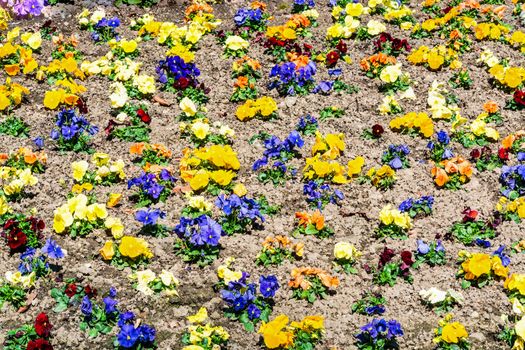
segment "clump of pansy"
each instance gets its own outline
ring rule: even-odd
[[[118,302],[115,298],[117,294],[116,288],[111,287],[108,294],[103,300],[103,303],[97,303],[94,299],[98,296],[94,293],[84,295],[81,302],[80,308],[82,316],[79,326],[80,330],[88,333],[89,337],[94,338],[98,337],[101,334],[109,334],[117,323],[119,315],[119,311],[117,307]]]
[[[48,156],[46,152],[42,150],[33,151],[26,147],[20,147],[17,151],[9,153],[0,153],[0,165],[15,168],[21,170],[28,168],[32,171],[31,172],[36,174],[40,173],[44,173],[47,165],[47,160]]]
[[[403,212],[398,209],[392,208],[389,204],[383,208],[379,214],[379,218],[380,222],[378,226],[375,231],[378,237],[384,237],[399,238],[403,239],[407,238],[408,231],[412,226],[412,221],[410,216],[407,212]]]
[[[464,147],[469,148],[475,146],[485,146],[491,143],[497,142],[499,139],[499,133],[494,127],[487,126],[488,122],[485,117],[487,116],[482,114],[476,118],[470,125],[466,126],[464,124],[467,120],[466,118],[460,117],[455,121],[455,129],[452,134],[452,139],[463,145]]]
[[[294,217],[298,220],[296,224],[296,228],[293,233],[295,235],[303,234],[304,235],[313,235],[321,239],[330,237],[335,233],[329,226],[325,225],[325,219],[323,214],[317,209],[312,213],[304,212],[296,212]]]
[[[52,130],[50,135],[51,139],[55,141],[58,150],[63,151],[86,152],[91,153],[92,151],[90,143],[91,137],[98,132],[98,127],[91,124],[89,122],[86,118],[78,114],[76,109],[73,108],[69,109],[62,109],[57,115],[55,125]]]
[[[525,197],[519,197],[513,200],[509,200],[507,197],[501,196],[498,201],[496,205],[496,211],[499,213],[503,220],[509,221],[511,220],[517,223],[521,223],[521,220],[525,219]]]
[[[272,79],[268,86],[270,90],[275,89],[283,96],[292,95],[304,95],[309,93],[314,88],[315,84],[314,77],[317,69],[314,61],[310,61],[305,64],[299,65],[294,62],[285,62],[280,65],[275,65],[270,72],[270,78]]]
[[[413,277],[411,274],[410,269],[414,262],[413,257],[411,252],[407,250],[399,252],[399,258],[395,259],[397,254],[394,250],[385,247],[379,258],[377,268],[366,267],[368,271],[372,272],[374,284],[381,285],[387,285],[394,286],[397,281],[397,277],[402,278],[409,283],[412,283]]]
[[[525,107],[525,89],[516,89],[513,94],[512,99],[510,99],[507,103],[505,107],[511,110],[517,110],[519,111],[524,109]]]
[[[35,350],[41,349],[46,350],[53,350],[53,347],[50,342],[52,328],[54,327],[51,323],[47,314],[41,311],[36,317],[32,324],[26,324],[14,329],[6,331],[3,347],[4,350],[18,350],[22,349]]]
[[[393,65],[388,65],[382,69],[379,75],[380,80],[383,84],[379,87],[379,91],[391,96],[397,93],[406,93],[406,96],[414,94],[410,86],[411,82],[412,82],[408,73],[404,73],[401,69],[401,62]],[[406,98],[403,94],[401,98]]]
[[[240,36],[236,35],[228,35],[224,41],[224,57],[244,57],[247,53],[249,46],[249,42]]]
[[[70,197],[67,202],[54,210],[53,228],[57,234],[67,233],[73,237],[82,237],[87,235],[97,229],[105,227],[105,223],[113,220],[114,218],[108,216],[106,204],[96,203],[93,197],[88,197],[81,193]]]
[[[329,77],[333,80],[323,80],[318,83],[311,91],[313,93],[327,95],[332,92],[341,93],[346,93],[350,94],[355,93],[359,91],[358,87],[354,85],[348,84],[342,79],[342,70],[338,68],[330,69],[328,71]]]
[[[510,134],[502,140],[502,147],[505,151],[506,149],[507,157],[509,153],[516,154],[517,160],[523,162],[525,159],[525,130],[520,130]]]
[[[16,252],[23,252],[30,248],[37,248],[42,245],[43,235],[43,231],[45,227],[45,224],[43,220],[34,216],[28,216],[18,213],[9,213],[2,217],[3,225],[1,235],[4,239],[11,253]]]
[[[434,196],[423,196],[418,199],[409,198],[401,203],[398,208],[402,213],[408,213],[411,218],[414,218],[422,216],[427,216],[432,213],[432,209],[434,202]]]
[[[253,1],[250,5],[250,7],[243,7],[238,9],[233,18],[236,26],[241,31],[241,35],[247,35],[244,33],[264,32],[266,28],[268,19],[272,16],[266,11],[266,4],[262,2],[257,1]]]
[[[457,89],[461,87],[462,88],[466,90],[468,90],[472,88],[473,82],[472,78],[471,78],[469,70],[467,68],[463,68],[453,73],[448,82],[452,88]]]
[[[121,159],[114,161],[111,160],[108,154],[102,153],[94,153],[91,158],[91,164],[96,168],[92,170],[89,170],[90,164],[84,160],[73,162],[70,164],[73,172],[73,178],[77,187],[87,184],[92,184],[91,189],[95,185],[102,185],[106,186],[123,181],[126,177],[124,170],[125,162]],[[73,193],[79,193],[73,187]]]
[[[318,268],[304,267],[291,269],[291,278],[287,285],[292,289],[292,297],[296,299],[306,300],[310,303],[314,303],[318,299],[324,299],[335,292],[335,288],[339,287],[339,278],[332,276],[326,271]]]
[[[348,274],[356,274],[357,272],[355,265],[358,259],[362,256],[362,252],[358,251],[356,247],[352,243],[342,241],[335,244],[333,252],[334,258],[334,262],[333,262],[335,270],[337,271],[341,270]]]
[[[196,263],[199,266],[205,266],[210,264],[218,257],[220,248],[220,239],[223,234],[222,226],[209,216],[205,214],[195,217],[181,217],[178,224],[174,227],[174,232],[177,236],[174,246],[176,255],[181,256],[184,262]]]
[[[217,196],[221,190],[230,192],[233,187],[232,180],[237,176],[236,172],[240,167],[240,163],[237,157],[237,153],[228,145],[213,145],[192,150],[188,149],[183,150],[183,156],[179,163],[179,168],[182,180],[188,183],[194,192],[205,190]]]
[[[458,254],[458,263],[461,264],[457,276],[458,278],[462,278],[461,286],[465,289],[474,286],[481,288],[495,280],[507,279],[509,268],[504,265],[502,259],[496,254],[492,255],[484,253],[472,253],[465,251],[460,251]],[[510,264],[510,260],[506,262]]]
[[[335,106],[328,106],[326,107],[325,107],[320,111],[319,118],[320,121],[325,121],[329,119],[336,118],[340,118],[345,115],[345,110],[339,107]]]
[[[118,37],[117,29],[120,25],[120,20],[116,17],[110,18],[106,17],[106,12],[102,9],[98,9],[92,12],[86,9],[85,9],[77,16],[79,21],[80,29],[87,30],[91,33],[91,38],[96,42],[107,42]]]
[[[272,311],[274,303],[273,298],[280,286],[277,279],[274,275],[260,276],[259,281],[259,287],[254,283],[248,283],[247,280],[250,275],[243,271],[239,279],[230,281],[220,291],[221,297],[226,304],[224,313],[227,318],[241,322],[247,331],[254,331],[257,324],[261,321],[268,322]]]
[[[352,313],[356,313],[362,315],[370,316],[375,315],[382,315],[386,310],[385,305],[387,300],[379,293],[366,292],[362,296],[362,298],[353,303],[351,307]]]
[[[263,322],[258,331],[258,333],[262,335],[264,344],[266,349],[275,349],[279,350],[290,349],[314,349],[322,339],[325,332],[323,316],[316,315],[304,317],[301,321],[297,322],[296,321],[289,323],[289,319],[286,315],[281,314],[269,322]]]
[[[315,135],[316,132],[318,128],[318,122],[316,118],[310,115],[306,115],[306,116],[300,118],[296,126],[295,130],[301,133],[302,135],[307,136]]]
[[[432,120],[427,113],[423,112],[415,113],[417,112],[411,112],[399,117],[395,118],[390,121],[389,125],[392,130],[397,131],[408,134],[412,136],[421,135],[426,138],[431,137],[434,132],[434,125]]]
[[[346,148],[344,138],[344,134],[329,134],[323,135],[317,131],[316,134],[316,139],[311,151],[312,157],[306,158],[305,166],[303,169],[303,179],[308,180],[322,181],[324,183],[331,182],[337,184],[343,184],[349,182],[360,173],[364,163],[364,157],[358,156],[353,159],[349,160],[346,167],[339,163],[338,158],[340,158]]]
[[[123,141],[136,142],[147,142],[151,139],[149,135],[151,131],[150,124],[152,119],[145,104],[139,105],[128,103],[112,112],[116,119],[111,119],[105,129],[109,139],[115,138]]]
[[[123,269],[126,267],[132,267],[130,268],[135,269],[142,265],[146,265],[153,256],[148,244],[144,239],[131,236],[122,236],[119,242],[107,241],[105,243],[99,251],[99,253],[103,260],[111,263],[111,264],[119,269]]]
[[[462,323],[458,322],[451,322],[453,315],[448,313],[443,319],[439,321],[439,326],[433,331],[437,336],[433,339],[433,343],[436,344],[436,349],[443,350],[450,350],[454,349],[461,350],[466,350],[470,349],[470,343],[468,339],[469,334]]]
[[[335,184],[343,184],[348,183],[358,176],[361,171],[365,161],[363,157],[358,156],[353,159],[349,160],[346,167],[337,160],[326,157],[321,152],[317,152],[313,157],[306,158],[305,166],[303,169],[303,178],[306,180],[312,180],[327,183],[331,182]],[[332,153],[328,152],[327,155]]]
[[[408,156],[411,153],[407,145],[389,145],[387,151],[384,151],[380,161],[384,164],[388,164],[392,169],[396,170],[408,168],[410,167]]]
[[[450,230],[450,235],[461,242],[466,245],[470,245],[480,240],[487,240],[496,237],[497,233],[495,229],[497,222],[486,220],[478,220],[478,211],[468,208],[467,208],[462,212],[464,215],[462,221],[454,223]]]
[[[341,202],[344,198],[344,194],[338,189],[332,189],[329,184],[325,183],[321,180],[311,180],[303,185],[303,193],[306,197],[306,200],[312,208],[316,208],[320,210],[324,209],[325,206],[330,203],[337,205],[341,205],[340,201]]]
[[[386,67],[395,67],[397,61],[395,57],[387,55],[381,52],[368,57],[363,58],[360,62],[360,68],[365,74],[368,78],[378,78]]]
[[[326,54],[321,54],[316,57],[316,60],[320,61],[324,60],[324,64],[329,68],[334,68],[341,58],[345,62],[349,64],[353,62],[348,54],[348,45],[343,40],[339,40],[335,46],[328,50],[327,50]]]
[[[444,160],[435,164],[431,171],[435,183],[438,187],[447,189],[456,190],[461,188],[463,184],[469,182],[473,172],[472,164],[466,159],[460,156],[457,156],[452,158]]]
[[[134,39],[129,40],[123,39],[117,41],[116,39],[110,39],[108,44],[112,52],[114,57],[121,60],[127,57],[132,59],[136,59],[140,55],[140,51],[138,47],[138,41]]]
[[[78,282],[76,278],[65,279],[63,286],[51,289],[50,294],[53,299],[55,299],[56,304],[53,309],[54,312],[59,313],[67,310],[69,306],[77,307],[81,302],[85,295],[96,295],[97,291],[88,284],[83,285]]]
[[[164,225],[158,222],[160,218],[161,219],[165,219],[166,213],[156,208],[147,208],[139,210],[135,213],[135,219],[142,224],[142,226],[139,232],[141,234],[157,237],[164,237],[169,229]]]
[[[245,56],[240,59],[235,61],[232,68],[232,78],[235,79],[234,86],[234,91],[230,97],[230,101],[234,102],[250,100],[254,100],[257,98],[258,92],[256,85],[257,81],[262,76],[260,72],[261,65],[257,60],[249,58],[248,56]]]
[[[212,215],[213,203],[209,201],[203,196],[189,196],[187,204],[181,211],[182,216],[195,218],[200,216],[204,214],[211,216]]]
[[[502,315],[503,325],[500,325],[501,332],[497,335],[497,339],[503,341],[510,347],[517,349],[521,348],[525,343],[525,317],[523,317],[523,313],[520,308],[513,305],[513,314],[509,316],[510,315]]]
[[[262,244],[262,248],[255,260],[256,264],[266,266],[275,265],[279,265],[286,260],[290,260],[291,261],[302,258],[304,251],[304,242],[299,242],[295,243],[289,238],[286,236],[279,235],[275,236],[270,236],[266,237]]]
[[[287,52],[294,50],[298,55],[310,56],[313,46],[304,42],[301,46],[296,41],[300,31],[301,31],[311,23],[306,16],[297,16],[298,21],[288,21],[285,25],[269,26],[266,31],[265,35],[267,40],[264,43],[265,53],[273,56],[277,62],[282,62],[287,60]]]
[[[395,170],[388,165],[384,165],[379,168],[371,167],[367,172],[367,173],[359,177],[359,183],[370,183],[375,187],[381,190],[386,190],[392,187],[395,183],[397,178]]]
[[[130,147],[130,154],[136,157],[134,161],[146,168],[153,164],[156,165],[167,165],[172,157],[172,152],[167,147],[162,144],[153,144],[141,142],[134,144]]]
[[[238,119],[242,121],[249,120],[253,118],[259,118],[263,120],[268,120],[277,118],[277,104],[273,98],[268,96],[264,96],[254,100],[249,99],[243,104],[237,107],[235,114]]]
[[[179,127],[181,138],[189,139],[196,147],[203,147],[208,143],[224,145],[233,143],[233,137],[235,134],[234,130],[228,126],[219,122],[210,123],[208,119],[197,119],[189,123],[180,122]]]
[[[199,105],[206,103],[208,99],[207,95],[208,89],[205,88],[203,84],[199,84],[197,79],[200,74],[200,70],[196,67],[194,63],[189,63],[179,56],[167,56],[166,59],[160,61],[156,69],[159,78],[158,79],[161,84],[163,84],[163,89],[169,92],[176,93],[179,100],[181,100],[185,97],[187,97]]]
[[[499,181],[501,185],[501,192],[504,196],[510,200],[514,200],[520,197],[525,196],[525,164],[519,164],[511,166],[502,166]]]
[[[397,99],[395,95],[385,95],[382,100],[382,103],[378,106],[377,111],[382,115],[395,115],[400,114],[404,112],[402,105],[400,104],[400,100],[405,99],[409,99],[407,98],[414,99],[411,95],[404,93],[398,96]],[[369,130],[364,136],[368,138],[372,138]],[[409,89],[405,92],[412,92],[414,91]]]
[[[67,79],[73,79],[77,78],[81,80],[85,80],[85,75],[79,67],[77,62],[74,57],[66,57],[59,59],[55,59],[46,66],[41,66],[37,72],[36,80],[43,80],[46,76],[48,84],[52,84],[60,80]]]
[[[156,337],[156,332],[155,328],[144,323],[139,322],[142,320],[136,318],[135,314],[130,311],[119,314],[117,324],[119,328],[119,331],[113,341],[113,344],[116,350],[122,350],[126,349],[137,350],[150,350],[158,348],[155,341]]]
[[[519,309],[523,309],[523,304],[525,304],[525,274],[513,273],[509,276],[508,276],[504,283],[504,287],[505,291],[508,296],[510,301],[513,303],[513,307],[515,306]]]
[[[272,135],[264,139],[264,148],[263,157],[255,161],[252,167],[252,171],[258,171],[258,179],[263,183],[271,182],[276,186],[282,184],[293,176],[295,172],[294,168],[289,167],[286,163],[300,155],[298,149],[303,148],[304,142],[300,135],[297,131],[293,131],[283,140],[276,136]]]
[[[37,279],[38,278],[49,275],[54,270],[56,270],[58,260],[63,259],[66,255],[66,251],[61,248],[56,241],[49,237],[43,247],[38,250],[34,248],[30,248],[20,255],[20,263],[17,270],[23,275],[29,275],[34,273]]]
[[[212,349],[214,348],[221,349],[226,347],[229,338],[229,334],[222,326],[213,326],[210,322],[206,323],[208,316],[207,308],[201,307],[197,313],[187,317],[188,322],[190,323],[187,328],[183,333],[181,341],[184,346],[181,350],[206,349]]]
[[[265,220],[264,216],[261,212],[260,204],[254,199],[244,196],[240,196],[233,194],[227,197],[223,194],[220,194],[215,202],[215,204],[221,211],[219,222],[222,227],[223,232],[228,235],[232,235],[236,233],[246,233],[251,229],[260,227]]]
[[[427,149],[429,154],[429,158],[436,162],[440,162],[443,160],[450,159],[454,157],[453,152],[449,145],[451,140],[449,135],[445,130],[441,130],[435,135],[437,136],[435,141],[429,141],[427,145]]]
[[[23,274],[19,271],[14,272],[12,271],[6,271],[4,278],[0,278],[0,307],[3,307],[5,303],[8,303],[16,309],[23,307],[26,303],[27,293],[30,289],[34,287],[36,280],[36,273]]]
[[[29,189],[37,185],[39,181],[37,177],[34,176],[30,168],[23,169],[23,170],[7,166],[0,166],[0,194],[4,201],[11,201],[16,202],[29,195]]]
[[[393,37],[392,35],[386,32],[382,32],[377,38],[374,42],[374,48],[377,53],[381,52],[382,53],[388,56],[392,56],[397,57],[402,53],[406,53],[411,51],[411,47],[407,40],[408,39],[401,39]]]
[[[407,60],[414,65],[422,65],[433,71],[439,70],[443,67],[449,67],[453,69],[460,68],[461,62],[457,59],[458,53],[451,48],[448,48],[444,45],[438,45],[430,48],[424,45],[423,45],[414,50],[407,56]]]
[[[415,261],[412,267],[418,269],[422,264],[426,264],[432,267],[446,264],[446,252],[444,247],[440,239],[435,242],[426,243],[426,242],[422,240],[417,240],[417,248],[414,254]]]
[[[439,315],[439,314],[451,311],[455,305],[460,304],[460,305],[464,302],[464,298],[461,293],[455,291],[451,289],[444,291],[439,289],[435,287],[432,287],[427,290],[423,290],[419,291],[419,294],[424,304],[425,304]]]
[[[51,272],[60,268],[57,264],[59,260],[65,257],[66,253],[53,239],[48,238],[44,246],[38,250],[34,248],[29,248],[19,256],[20,260],[17,271],[6,271],[4,278],[0,278],[0,308],[6,302],[18,309],[25,306],[27,298],[27,292],[33,288],[38,278],[48,276]]]
[[[360,328],[360,332],[355,335],[356,340],[355,344],[358,349],[369,350],[376,350],[399,349],[397,338],[404,335],[401,325],[398,321],[373,318],[375,319]]]
[[[508,154],[504,148],[500,148],[497,152],[493,152],[489,146],[484,146],[480,148],[474,148],[470,153],[470,159],[473,164],[475,164],[477,170],[481,172],[484,171],[491,171],[497,168],[501,168],[505,164],[508,159]]]
[[[176,179],[168,169],[163,168],[158,172],[142,172],[139,176],[128,180],[127,188],[130,189],[136,186],[136,192],[130,198],[136,202],[136,207],[139,208],[147,206],[154,203],[165,202],[175,185]]]
[[[13,109],[21,104],[25,95],[29,95],[30,91],[25,87],[17,83],[12,82],[10,78],[6,78],[5,84],[0,85],[0,111],[12,112]],[[14,117],[17,120],[21,121],[21,119]]]
[[[178,296],[177,288],[179,284],[179,280],[171,272],[164,270],[159,274],[155,274],[151,269],[145,269],[147,270],[137,271],[128,276],[131,281],[134,288],[145,295],[150,296],[155,294],[159,294],[165,297],[170,298]]]

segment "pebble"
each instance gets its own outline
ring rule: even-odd
[[[294,106],[297,101],[297,97],[293,96],[287,96],[285,99],[285,105],[289,108],[293,106]]]

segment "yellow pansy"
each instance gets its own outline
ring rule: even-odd
[[[80,182],[83,178],[84,177],[89,166],[89,164],[87,161],[81,160],[83,161],[79,161],[71,163],[71,165],[73,172],[73,176],[74,180]]]

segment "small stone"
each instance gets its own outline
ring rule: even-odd
[[[475,332],[470,335],[470,338],[480,343],[485,342],[486,338],[483,334],[479,332]]]
[[[471,313],[471,317],[473,318],[477,318],[479,317],[479,313],[475,311]]]
[[[287,96],[284,101],[286,106],[289,108],[291,108],[294,104],[295,106],[296,100],[297,102],[297,97],[293,96]]]

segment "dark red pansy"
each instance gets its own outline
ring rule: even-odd
[[[500,148],[498,151],[498,157],[502,160],[508,160],[509,158],[509,150],[505,148]]]
[[[65,294],[70,298],[74,296],[77,292],[77,285],[74,283],[70,283],[66,288],[65,290]]]
[[[513,98],[516,104],[517,104],[520,106],[525,107],[525,90],[516,90],[513,95]]]
[[[190,84],[190,79],[189,79],[185,77],[180,77],[177,82],[178,86],[180,89],[184,89],[188,87]]]
[[[470,153],[470,157],[475,160],[480,158],[481,154],[480,150],[478,149],[473,149]]]
[[[41,337],[47,338],[50,336],[50,332],[53,326],[50,324],[48,316],[44,313],[42,312],[36,317],[34,325],[36,333]]]
[[[137,112],[137,114],[143,123],[150,124],[151,120],[151,117],[142,109],[138,109]]]
[[[376,124],[372,126],[372,133],[374,136],[375,137],[381,137],[384,131],[384,129],[381,125],[377,124]]]
[[[400,255],[402,260],[406,265],[411,266],[414,262],[412,259],[412,253],[409,251],[402,251]]]
[[[29,341],[27,345],[27,350],[53,350],[53,346],[46,340],[42,338],[37,339]]]
[[[11,231],[8,235],[7,239],[9,248],[13,251],[15,251],[25,246],[27,242],[27,237],[21,230],[17,229],[18,230]]]
[[[347,53],[348,48],[346,43],[342,40],[340,40],[338,44],[336,46],[337,50],[343,54]]]
[[[385,247],[383,251],[380,256],[379,266],[381,267],[388,263],[395,255],[395,251],[386,247]]]
[[[328,53],[326,58],[326,62],[328,66],[334,66],[338,61],[340,57],[340,56],[337,51],[332,51]]]
[[[88,285],[84,287],[84,293],[90,298],[96,297],[97,293],[97,289],[92,287]]]

